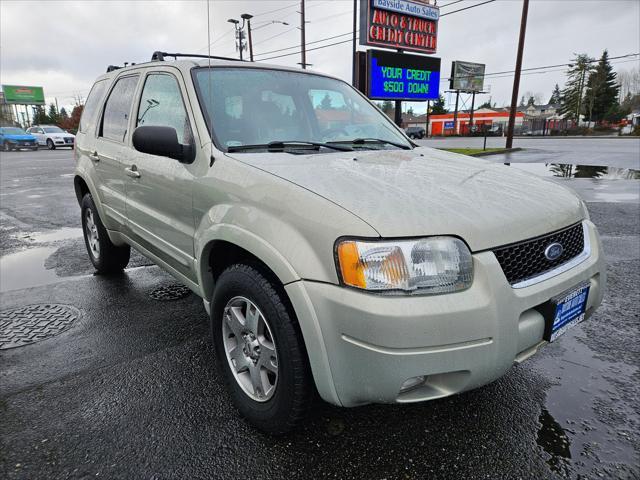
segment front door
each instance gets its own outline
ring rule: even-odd
[[[126,203],[125,182],[127,178],[125,170],[126,166],[122,160],[128,148],[125,143],[127,139],[131,113],[137,85],[140,75],[127,75],[119,78],[114,85],[107,99],[102,114],[94,150],[89,152],[89,156],[94,164],[99,180],[97,184],[106,217],[104,222],[108,229],[121,230],[126,223],[125,216]]]
[[[188,278],[196,280],[193,264],[194,250],[194,224],[192,204],[193,167],[170,158],[143,153],[131,148],[126,159],[128,169],[126,212],[130,234],[135,240]],[[190,121],[183,99],[181,85],[173,74],[166,72],[152,72],[146,76],[137,109],[135,126],[166,126],[175,128],[181,144],[195,144]]]

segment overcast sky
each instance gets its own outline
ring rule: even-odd
[[[106,71],[107,65],[147,61],[154,50],[207,53],[207,10],[205,1],[31,1],[1,0],[0,5],[0,81],[4,84],[33,85],[43,86],[48,102],[56,97],[61,105],[71,105],[75,94],[86,96],[95,78]],[[598,58],[606,47],[612,57],[640,52],[640,0],[531,0],[524,56],[524,68],[567,63],[575,53],[585,53]],[[522,0],[498,0],[492,3],[445,16],[439,22],[438,51],[436,55],[442,58],[443,77],[447,78],[452,60],[463,60],[487,64],[487,73],[514,69]],[[212,55],[235,56],[232,28],[226,19],[248,13],[253,14],[255,55],[273,50],[300,45],[298,1],[242,0],[210,0],[212,27]],[[350,32],[352,23],[352,0],[307,0],[307,43]],[[315,69],[351,80],[351,43],[310,51],[306,59]],[[564,71],[556,69],[522,77],[520,92],[540,93],[546,103],[555,83],[564,84]],[[492,101],[500,106],[509,103],[513,76],[487,79],[485,85],[490,85]],[[454,0],[440,0],[441,15],[480,2],[480,0],[463,1],[447,7]],[[631,69],[639,66],[638,57],[616,64],[615,69]],[[270,61],[292,66],[301,60],[297,54]],[[309,45],[310,48],[350,38],[343,37]],[[271,24],[272,20],[284,21],[291,25]],[[297,47],[276,54],[298,52]],[[443,81],[440,87],[443,92],[448,85]],[[489,95],[479,98],[481,102],[489,99]],[[425,110],[415,103],[416,111]]]

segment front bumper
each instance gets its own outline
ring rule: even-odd
[[[8,140],[9,145],[14,149],[33,149],[38,147],[38,145],[37,141],[19,140]]]
[[[515,289],[509,285],[493,252],[474,253],[474,283],[468,290],[452,294],[428,296],[386,296],[367,293],[330,284],[307,281],[296,282],[286,286],[302,328],[318,390],[325,400],[345,407],[371,403],[413,402],[443,397],[487,384],[504,374],[513,364],[529,357],[543,344],[545,318],[534,308],[583,281],[589,281],[591,285],[587,306],[588,317],[601,302],[606,281],[604,260],[597,232],[593,224],[586,221],[591,245],[591,256],[578,265],[545,281],[523,288]],[[414,389],[401,393],[401,387],[408,379],[424,376],[426,381]]]
[[[73,147],[75,142],[73,138],[69,139],[63,138],[52,138],[53,141],[55,146],[62,146]]]

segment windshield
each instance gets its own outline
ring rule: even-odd
[[[358,148],[398,148],[397,143],[403,148],[410,148],[410,144],[390,120],[349,85],[341,81],[317,75],[276,70],[245,68],[198,68],[194,75],[204,113],[211,123],[214,135],[220,145],[228,149],[245,145],[266,145],[272,142],[313,142],[317,143],[338,142],[348,143],[356,139],[382,140],[378,143],[360,142]]]
[[[65,133],[65,131],[58,127],[43,127],[44,132],[47,133]]]
[[[2,131],[4,134],[11,135],[26,135],[26,133],[23,129],[17,128],[9,127],[7,128],[3,128]]]

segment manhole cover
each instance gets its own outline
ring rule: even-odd
[[[170,285],[166,285],[156,288],[150,292],[151,298],[161,301],[168,301],[177,300],[187,296],[192,292],[189,288],[183,285],[177,284],[172,284]]]
[[[42,304],[38,305],[30,305],[14,309],[5,310],[0,312],[0,349],[7,349],[31,344],[59,334],[70,327],[72,323],[80,317],[80,312],[75,308],[67,305],[53,304]]]

